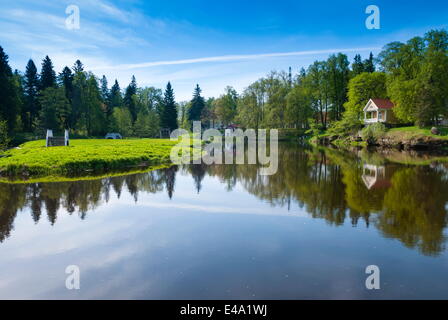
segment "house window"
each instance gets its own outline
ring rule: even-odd
[[[383,113],[384,112],[380,111],[378,113],[378,119],[382,120],[383,118]]]

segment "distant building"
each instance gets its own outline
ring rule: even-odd
[[[366,105],[363,110],[364,112],[364,124],[382,123],[387,124],[396,124],[397,120],[393,112],[394,104],[390,100],[386,99],[370,99]]]

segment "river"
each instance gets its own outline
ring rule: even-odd
[[[0,298],[39,299],[397,299],[448,299],[448,257],[446,248],[448,197],[448,165],[423,157],[417,166],[409,164],[408,155],[396,152],[393,157],[376,154],[320,150],[284,143],[279,149],[279,169],[274,176],[260,176],[258,165],[183,165],[149,172],[74,182],[0,184]],[[380,271],[380,289],[366,289],[366,267],[374,264]],[[75,265],[79,269],[80,289],[68,290],[66,267]]]

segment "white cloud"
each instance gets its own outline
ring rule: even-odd
[[[133,64],[126,64],[106,66],[97,67],[96,69],[105,69],[124,70],[153,67],[171,65],[191,64],[213,62],[224,62],[246,60],[250,60],[268,58],[283,57],[300,56],[309,55],[328,54],[342,52],[356,52],[373,51],[381,48],[346,48],[344,49],[331,49],[308,51],[300,51],[276,53],[257,54],[237,55],[228,55],[222,56],[206,57],[191,59],[171,60],[148,62]]]

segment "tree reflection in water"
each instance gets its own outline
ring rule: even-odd
[[[10,236],[17,211],[29,208],[34,221],[38,224],[44,210],[51,224],[56,223],[58,210],[63,209],[70,214],[77,212],[82,220],[87,213],[107,202],[113,193],[119,198],[125,188],[137,202],[141,194],[150,193],[167,192],[169,199],[174,198],[176,176],[178,172],[189,175],[193,178],[193,185],[176,186],[180,188],[194,187],[197,192],[201,193],[202,183],[205,176],[213,177],[225,185],[230,193],[238,183],[249,193],[268,203],[272,206],[300,206],[313,218],[325,219],[330,225],[339,226],[348,220],[355,227],[362,221],[362,225],[375,227],[386,237],[398,239],[407,247],[417,249],[425,255],[437,255],[444,250],[444,231],[447,222],[448,182],[448,171],[446,165],[438,164],[423,166],[400,165],[391,163],[378,156],[358,156],[333,150],[320,150],[284,145],[279,148],[279,168],[277,174],[270,176],[260,176],[258,165],[189,165],[181,167],[176,166],[151,172],[86,181],[49,183],[13,184],[0,184],[0,242]]]

